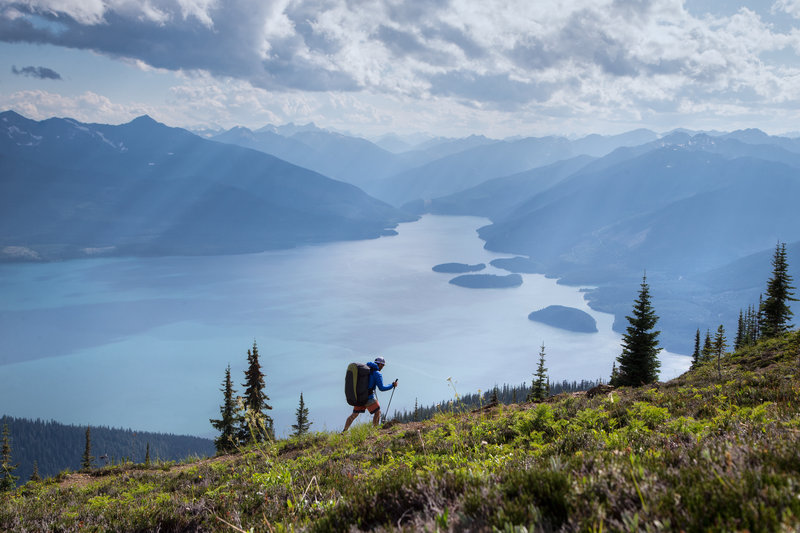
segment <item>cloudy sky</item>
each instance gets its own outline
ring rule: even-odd
[[[88,122],[123,123],[143,113],[169,125],[187,127],[223,127],[315,122],[318,126],[374,137],[386,133],[426,132],[446,136],[481,134],[498,138],[515,135],[616,133],[644,126],[661,132],[678,127],[729,130],[754,126],[775,134],[800,130],[800,0],[117,0],[0,0],[0,110],[12,109],[34,120],[63,115]]]

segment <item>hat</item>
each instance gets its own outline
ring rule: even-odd
[[[385,365],[386,363],[384,358],[380,356],[378,356],[374,361],[376,364],[381,365]]]

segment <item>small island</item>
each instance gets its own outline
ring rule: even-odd
[[[472,288],[510,288],[520,286],[523,282],[522,277],[518,274],[513,274],[502,276],[487,274],[474,274],[470,275],[464,275],[451,279],[449,283],[463,287]]]
[[[472,265],[461,263],[452,262],[448,263],[439,264],[431,268],[433,271],[443,273],[459,273],[476,272],[484,269],[487,266],[483,263]]]
[[[490,264],[494,267],[516,273],[541,273],[542,269],[539,264],[527,258],[517,256],[519,257],[507,258],[500,258],[490,261]]]
[[[583,333],[594,333],[598,331],[595,319],[587,313],[581,310],[574,308],[557,305],[552,305],[529,314],[529,320],[536,321],[554,327],[574,332]]]

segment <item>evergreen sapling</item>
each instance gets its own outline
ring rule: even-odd
[[[638,386],[655,382],[659,374],[660,362],[657,356],[661,349],[658,345],[657,337],[661,332],[654,329],[658,319],[652,306],[648,283],[644,274],[641,282],[639,295],[634,304],[632,315],[627,317],[629,324],[623,337],[623,349],[621,355],[616,359],[620,363],[619,368],[618,384],[622,386]]]
[[[312,423],[309,419],[309,410],[305,405],[302,392],[300,394],[299,406],[296,411],[296,423],[291,426],[294,430],[293,436],[298,437],[308,432]]]

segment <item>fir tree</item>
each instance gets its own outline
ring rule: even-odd
[[[697,366],[700,360],[701,353],[700,344],[700,332],[699,327],[696,331],[694,346],[694,351],[693,351],[691,367],[693,370]]]
[[[7,423],[4,423],[2,435],[2,448],[0,454],[0,492],[10,491],[16,489],[16,481],[20,478],[12,473],[17,469],[18,465],[13,465],[11,461],[12,453],[10,438],[10,431]]]
[[[714,353],[712,340],[710,330],[707,330],[705,338],[703,347],[701,353],[701,360],[705,362],[711,359]]]
[[[224,399],[220,409],[221,419],[209,419],[212,425],[220,434],[214,441],[215,447],[218,454],[224,454],[232,451],[236,448],[237,433],[238,411],[231,378],[230,365],[228,365],[225,372],[225,377],[220,390],[223,392]]]
[[[743,311],[740,309],[739,315],[737,323],[737,330],[734,342],[734,350],[738,350],[744,346],[745,332],[745,324]]]
[[[259,356],[256,342],[254,341],[252,350],[248,350],[248,368],[245,373],[246,382],[242,384],[245,388],[243,400],[245,412],[244,421],[240,433],[240,437],[243,442],[248,441],[251,436],[257,440],[274,439],[273,422],[272,418],[263,411],[273,409],[267,402],[269,398],[264,391],[265,383],[259,360]]]
[[[745,319],[746,325],[745,345],[754,345],[758,340],[760,335],[759,326],[759,313],[753,305],[750,305]],[[763,301],[761,295],[759,298],[759,302]]]
[[[615,360],[612,364],[612,369],[609,381],[609,384],[614,387],[619,386],[619,372],[616,366],[616,362]]]
[[[641,283],[639,297],[635,300],[632,315],[627,317],[629,324],[623,337],[622,354],[616,359],[620,364],[619,371],[618,384],[624,386],[637,386],[655,382],[659,374],[660,362],[657,356],[661,349],[658,345],[657,337],[661,332],[654,329],[658,319],[652,307],[649,290],[645,274]]]
[[[420,421],[420,415],[418,402],[418,398],[415,398],[415,402],[412,421],[416,422]]]
[[[91,427],[87,426],[85,437],[85,448],[82,459],[81,465],[82,469],[87,471],[92,469],[93,465],[94,458],[91,454],[91,435],[90,428]]]
[[[146,445],[145,466],[149,468],[151,464],[150,449],[150,443],[148,442],[147,441]]]
[[[754,318],[755,322],[755,331],[754,342],[759,340],[763,337],[762,324],[764,319],[763,308],[763,294],[759,294],[759,302],[755,312]]]
[[[778,243],[772,261],[773,270],[771,277],[768,281],[765,300],[761,303],[760,308],[762,315],[760,326],[762,336],[768,338],[775,337],[789,331],[792,327],[790,321],[793,314],[788,302],[796,300],[793,295],[792,279],[788,272],[785,243]]]
[[[301,391],[298,407],[296,411],[296,423],[291,426],[294,430],[293,436],[298,437],[308,432],[312,423],[309,419],[309,411],[304,402],[303,395]]]
[[[726,342],[724,326],[720,324],[717,330],[714,340],[714,352],[716,356],[718,374],[721,380],[721,357],[724,352],[726,348]]]
[[[34,482],[42,480],[41,479],[41,477],[39,473],[38,466],[38,461],[34,460],[33,465],[33,470],[29,480]]]
[[[545,363],[545,347],[542,343],[540,350],[538,363],[536,373],[534,374],[535,378],[532,382],[532,386],[528,397],[528,401],[542,401],[547,397],[549,392],[548,388],[547,369],[544,365]]]

